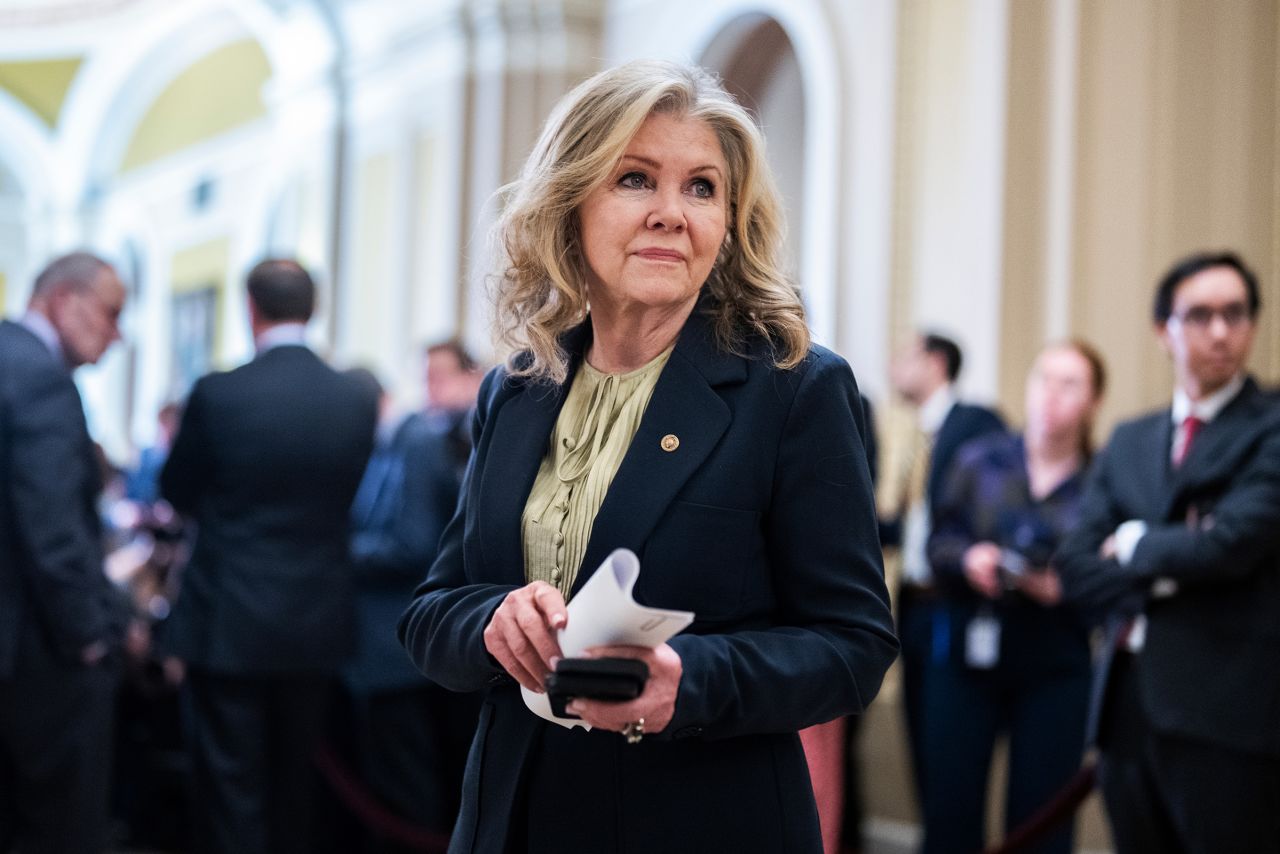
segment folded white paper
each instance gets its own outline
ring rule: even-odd
[[[586,649],[600,646],[623,645],[653,648],[665,642],[689,625],[695,619],[692,612],[656,609],[636,604],[631,593],[641,570],[638,557],[629,549],[618,549],[611,553],[567,605],[567,624],[558,634],[560,649],[565,657],[581,656]],[[591,728],[579,719],[557,717],[551,711],[548,697],[521,687],[523,699],[530,710],[541,717],[569,728],[577,726]]]

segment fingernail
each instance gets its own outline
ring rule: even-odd
[[[558,614],[552,617],[551,622],[552,628],[559,629],[565,625],[566,620],[565,616],[561,614]]]
[[[580,714],[582,710],[582,707],[580,703],[576,701],[572,701],[566,705],[566,711],[576,714]]]
[[[548,664],[549,668],[554,671],[561,660],[561,656],[553,656],[549,659]]]

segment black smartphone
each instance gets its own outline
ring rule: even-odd
[[[575,698],[615,701],[632,700],[641,693],[649,675],[648,667],[643,661],[629,658],[605,657],[601,658],[564,658],[558,662],[555,671],[547,677],[546,688],[552,711],[556,716],[571,718],[578,717],[565,711],[565,704]]]

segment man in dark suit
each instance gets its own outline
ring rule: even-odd
[[[349,510],[374,440],[377,399],[355,380],[335,372],[304,344],[304,327],[314,308],[315,289],[309,274],[294,261],[268,260],[257,265],[248,276],[249,313],[258,356],[236,370],[204,376],[193,388],[161,480],[161,493],[175,508],[196,520],[198,533],[171,621],[168,649],[186,665],[185,699],[190,727],[198,842],[210,851],[279,852],[310,849],[310,755],[322,729],[324,704],[334,676],[353,651],[355,626],[353,581],[348,550]]]
[[[1255,276],[1234,254],[1197,254],[1176,264],[1157,288],[1154,311],[1157,332],[1174,365],[1176,384],[1172,406],[1118,426],[1092,473],[1080,525],[1056,557],[1066,597],[1108,613],[1108,636],[1096,678],[1095,730],[1102,753],[1099,779],[1119,852],[1275,852],[1280,844],[1280,409],[1244,372],[1256,329],[1260,293]]]
[[[0,851],[94,852],[105,846],[112,710],[117,675],[112,660],[122,629],[121,607],[103,572],[104,558],[96,502],[103,484],[72,370],[96,362],[119,336],[118,321],[127,294],[112,266],[91,254],[79,252],[56,259],[37,277],[26,315],[17,321],[0,323]]]
[[[937,333],[919,334],[894,361],[891,378],[895,391],[916,411],[916,423],[901,436],[894,437],[896,450],[880,484],[878,505],[882,516],[881,534],[883,546],[899,549],[898,631],[902,649],[902,699],[918,802],[923,809],[924,749],[924,684],[933,654],[932,644],[942,633],[935,631],[937,597],[925,549],[931,527],[931,508],[939,502],[947,473],[957,450],[969,440],[1004,428],[1001,417],[988,408],[959,402],[954,388],[962,366],[962,351],[954,341]]]

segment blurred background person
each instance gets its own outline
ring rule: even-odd
[[[983,850],[988,775],[997,736],[1009,735],[1009,762],[1003,826],[1012,831],[1049,803],[1079,768],[1083,751],[1091,668],[1088,624],[1076,609],[1062,604],[1060,581],[1050,559],[1062,538],[1078,524],[1086,469],[1092,453],[1091,428],[1105,388],[1105,367],[1099,354],[1087,343],[1074,341],[1047,346],[1036,358],[1026,381],[1023,435],[993,433],[971,441],[958,451],[934,512],[928,552],[940,596],[937,609],[945,654],[932,660],[925,690],[926,716],[924,745],[929,766],[925,790],[925,854],[969,854]],[[1067,854],[1072,848],[1071,821],[1025,851]]]
[[[634,62],[600,73],[578,86],[553,111],[498,224],[507,264],[497,291],[499,326],[520,352],[485,380],[475,420],[476,447],[458,514],[449,525],[430,575],[401,622],[401,636],[419,667],[448,688],[486,691],[451,851],[818,850],[822,841],[798,729],[866,708],[896,651],[880,562],[860,400],[845,361],[810,341],[799,296],[778,270],[781,211],[763,156],[761,134],[746,111],[700,69],[660,62]],[[554,632],[567,620],[565,602],[613,550],[625,546],[641,556],[637,601],[696,613],[692,627],[655,649],[611,647],[596,652],[641,659],[651,674],[639,698],[622,704],[578,699],[568,709],[594,728],[587,733],[544,721],[524,706],[519,687],[538,692],[560,653]]]
[[[355,650],[355,588],[349,553],[350,508],[373,445],[378,401],[370,389],[334,371],[305,345],[305,326],[315,307],[315,286],[306,270],[293,260],[269,259],[254,266],[247,278],[249,316],[258,355],[231,372],[210,374],[197,382],[188,398],[179,430],[161,477],[162,496],[197,523],[196,539],[166,636],[167,651],[185,665],[184,699],[193,771],[193,842],[200,851],[244,853],[314,851],[312,754],[323,732],[325,707],[336,675]]]
[[[125,497],[132,501],[147,506],[154,506],[159,500],[159,478],[178,428],[182,409],[179,403],[171,401],[162,406],[157,414],[156,422],[157,428],[154,442],[140,451],[137,463],[127,474]]]
[[[118,679],[117,652],[127,620],[127,610],[104,574],[104,532],[98,512],[105,471],[88,431],[81,397],[71,373],[80,366],[96,363],[120,336],[118,324],[127,294],[113,266],[87,252],[76,252],[52,260],[36,278],[26,313],[16,321],[0,321],[0,850],[96,853],[106,845],[113,711]]]
[[[357,774],[380,809],[365,809],[357,799],[347,801],[365,827],[361,841],[332,842],[328,851],[444,851],[457,814],[465,759],[478,714],[478,696],[451,692],[428,681],[413,665],[396,636],[396,623],[435,558],[439,537],[457,502],[459,488],[447,435],[435,430],[424,413],[401,411],[373,373],[363,368],[347,372],[378,396],[380,415],[375,446],[352,506],[351,540],[358,626],[356,655],[342,672],[343,702],[330,730],[336,741],[345,741]]]
[[[1275,852],[1280,844],[1280,629],[1280,405],[1247,372],[1262,300],[1257,275],[1233,252],[1199,252],[1177,261],[1158,282],[1153,299],[1154,328],[1172,363],[1175,385],[1169,407],[1120,424],[1092,472],[1080,521],[1056,557],[1068,599],[1107,614],[1090,729],[1100,747],[1099,781],[1118,852]]]
[[[425,350],[425,375],[426,397],[425,414],[429,427],[444,436],[460,486],[462,474],[471,450],[471,437],[467,416],[475,405],[484,372],[470,353],[458,339],[452,338],[428,345]]]
[[[882,545],[887,549],[886,572],[891,584],[896,580],[897,630],[901,645],[901,697],[917,803],[922,812],[927,808],[924,796],[928,757],[925,749],[926,683],[931,662],[946,654],[935,642],[940,637],[935,604],[938,596],[927,551],[933,511],[941,498],[942,488],[957,450],[973,438],[1005,429],[1001,417],[991,409],[959,401],[955,385],[963,366],[963,352],[953,340],[937,333],[921,333],[895,357],[890,369],[894,392],[912,409],[910,421],[891,425],[885,443],[886,460],[877,495]]]

